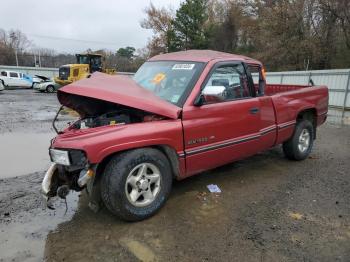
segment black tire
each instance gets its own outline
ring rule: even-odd
[[[9,87],[5,84],[4,80],[1,79],[0,81],[1,81],[3,86],[4,86],[5,89]]]
[[[50,85],[48,87],[47,85],[46,91],[49,93],[53,93],[55,90],[54,86]]]
[[[172,185],[172,174],[169,162],[164,154],[158,150],[151,148],[144,148],[128,151],[120,154],[113,157],[107,165],[104,171],[101,182],[101,193],[102,199],[107,209],[120,218],[127,221],[137,221],[145,219],[155,214],[165,203],[170,193]],[[127,179],[132,170],[139,165],[144,164],[145,163],[149,163],[157,167],[160,172],[160,183],[159,190],[153,201],[148,205],[142,207],[133,205],[128,199],[126,188]]]
[[[295,160],[303,160],[307,158],[312,150],[314,138],[314,128],[310,121],[306,120],[302,120],[298,122],[297,123],[294,132],[293,136],[283,144],[283,150],[285,155],[288,159]],[[299,146],[300,143],[299,139],[302,133],[302,132],[309,133],[309,143],[305,150],[301,150]]]

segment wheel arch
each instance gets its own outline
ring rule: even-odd
[[[110,160],[115,156],[119,154],[133,150],[151,148],[156,149],[163,153],[168,160],[171,167],[172,174],[174,178],[176,178],[180,176],[180,165],[178,155],[175,149],[168,145],[164,145],[161,144],[157,145],[152,145],[132,148],[125,150],[116,151],[104,157],[100,163],[98,163],[96,172],[98,180],[101,177],[103,173],[105,168]]]
[[[5,89],[7,86],[8,85],[6,85],[4,80],[2,79],[0,79],[0,80],[2,83]]]
[[[316,135],[317,121],[317,112],[315,108],[307,108],[302,110],[297,114],[296,121],[298,122],[302,120],[309,120],[313,126],[314,135],[314,139],[316,139]]]

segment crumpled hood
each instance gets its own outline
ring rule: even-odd
[[[77,81],[65,86],[58,90],[57,95],[58,99],[61,104],[70,108],[76,111],[82,116],[92,115],[97,114],[101,111],[116,104],[138,109],[173,119],[177,119],[181,111],[181,108],[166,101],[158,97],[151,92],[141,87],[130,77],[117,75],[113,76],[97,72],[91,75],[91,77]]]
[[[44,81],[47,81],[45,82],[51,81],[50,78],[44,76],[38,75],[36,75],[34,76]]]

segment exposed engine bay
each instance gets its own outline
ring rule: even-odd
[[[64,101],[65,103],[65,107],[73,110],[79,114],[80,118],[68,127],[69,130],[76,129],[85,129],[111,125],[121,125],[144,122],[155,121],[164,119],[164,117],[138,109],[133,108],[122,105],[100,100],[94,98],[70,95],[69,100]],[[63,132],[56,129],[55,122],[63,108],[61,107],[56,116],[53,122],[53,126],[57,133],[61,133]]]
[[[122,125],[131,123],[136,122],[140,122],[140,117],[132,116],[130,116],[126,110],[121,110],[117,111],[109,112],[96,116],[92,116],[81,119],[74,123],[70,128],[79,129],[93,128],[97,127],[109,125]]]
[[[89,116],[80,119],[70,126],[70,129],[81,129],[94,128],[103,126],[114,125],[123,125],[135,123],[154,121],[164,119],[164,118],[153,114],[134,109],[119,109],[121,110],[107,112],[100,115],[93,116]]]

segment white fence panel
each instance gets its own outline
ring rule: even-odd
[[[6,66],[0,65],[0,71],[4,70],[8,71],[12,71],[17,72],[24,73],[31,76],[38,75],[45,76],[49,78],[53,78],[54,76],[58,76],[58,68],[48,68],[30,67],[22,67],[10,66]]]

